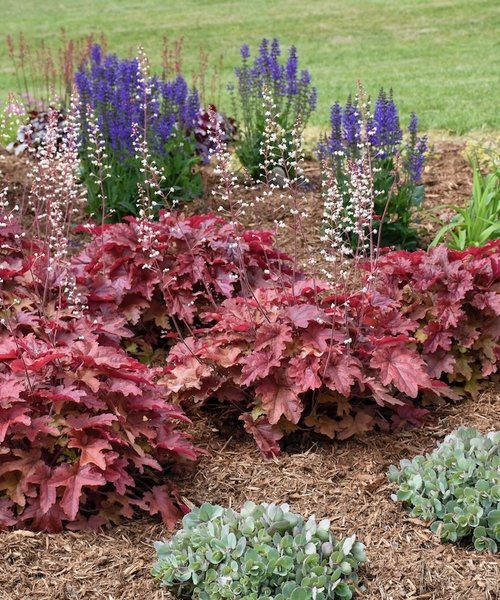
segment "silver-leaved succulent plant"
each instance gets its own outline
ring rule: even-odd
[[[240,512],[216,505],[204,504],[184,517],[181,529],[170,540],[156,543],[157,561],[153,568],[153,575],[160,580],[163,586],[171,588],[179,597],[200,600],[234,599],[243,600],[308,600],[351,599],[358,583],[357,571],[359,564],[365,561],[364,545],[357,541],[354,535],[341,541],[336,539],[330,529],[330,521],[326,519],[317,522],[313,515],[308,520],[290,511],[288,505],[246,502]]]
[[[400,484],[394,499],[404,502],[411,511],[411,515],[431,523],[431,530],[440,536],[441,540],[455,542],[464,538],[472,538],[475,549],[479,551],[486,550],[497,553],[500,540],[500,431],[483,434],[472,428],[461,428],[446,437],[442,443],[431,453],[417,456],[411,461],[402,459],[399,469],[391,465],[388,475],[390,480]]]

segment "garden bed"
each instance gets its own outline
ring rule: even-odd
[[[199,504],[205,501],[238,507],[246,500],[288,502],[294,511],[331,519],[335,534],[342,536],[354,533],[366,544],[369,561],[360,572],[366,590],[364,598],[450,600],[467,595],[471,599],[499,600],[500,558],[472,551],[464,545],[441,544],[424,523],[412,518],[390,499],[392,489],[386,478],[387,467],[403,458],[431,450],[445,435],[460,425],[474,426],[483,431],[497,429],[500,406],[500,387],[494,383],[477,399],[443,407],[433,413],[428,427],[386,435],[373,433],[356,440],[331,443],[292,436],[285,445],[283,453],[272,461],[263,458],[250,438],[244,434],[241,424],[222,414],[223,408],[211,406],[211,412],[200,410],[194,416],[193,438],[196,443],[210,452],[210,456],[176,476],[174,481],[187,501]],[[152,543],[167,534],[165,528],[156,520],[144,518],[98,533],[67,533],[52,535],[20,531],[0,533],[4,559],[0,575],[0,600],[63,600],[101,598],[109,600],[173,598],[149,577],[154,555]],[[470,195],[470,172],[459,144],[438,143],[424,175],[427,208],[452,203],[463,204]],[[319,173],[316,163],[307,163],[306,174],[311,180],[311,189],[303,192],[310,213],[303,226],[315,250],[322,205],[318,191]],[[12,186],[11,202],[15,202],[24,192],[25,173],[21,159],[4,155],[0,168],[7,184]],[[188,210],[217,210],[210,193],[216,181],[207,167],[204,172],[206,196],[189,206]],[[249,227],[264,228],[285,215],[271,208],[263,213],[259,208],[258,220],[251,214],[244,221]],[[288,238],[278,239],[278,244],[292,250],[295,242],[288,229]],[[430,234],[435,230],[433,223],[425,222]],[[242,192],[250,197],[257,192],[249,190]],[[445,208],[435,215],[445,218]]]
[[[444,544],[419,520],[410,518],[399,505],[390,499],[392,488],[386,478],[387,467],[403,458],[429,451],[449,432],[462,425],[473,426],[484,432],[497,428],[500,409],[500,386],[492,384],[478,399],[443,407],[435,412],[428,427],[385,435],[374,433],[359,439],[339,443],[294,441],[274,461],[263,458],[252,440],[244,435],[240,426],[211,411],[211,416],[201,410],[194,418],[194,435],[199,445],[210,451],[210,456],[201,460],[194,469],[177,477],[175,481],[186,497],[196,505],[206,501],[240,508],[246,500],[288,502],[294,511],[331,519],[335,535],[343,536],[355,533],[367,546],[368,562],[360,573],[366,591],[360,598],[384,600],[453,600],[464,597],[474,600],[499,600],[500,557],[474,551],[464,545]],[[21,531],[0,534],[4,560],[0,575],[0,599],[5,600],[57,600],[104,599],[108,600],[169,599],[174,597],[159,588],[149,574],[154,558],[153,542],[168,534],[163,526],[152,519],[142,519],[99,533],[67,533],[51,535]]]

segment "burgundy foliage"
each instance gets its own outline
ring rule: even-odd
[[[159,511],[167,526],[173,527],[183,508],[169,482],[165,483],[165,473],[173,462],[196,459],[197,451],[177,425],[187,419],[180,409],[167,402],[165,389],[155,382],[155,372],[126,354],[120,347],[121,341],[131,335],[118,315],[82,315],[66,304],[60,283],[67,274],[57,269],[48,270],[42,246],[33,254],[33,244],[22,243],[18,226],[10,223],[0,230],[1,323],[0,328],[0,528],[9,526],[56,532],[67,526],[71,528],[98,527],[133,515],[136,507],[155,515]]]
[[[201,312],[214,308],[227,298],[231,298],[242,291],[269,285],[273,274],[285,276],[290,258],[273,247],[271,233],[263,231],[242,231],[240,241],[236,239],[234,226],[213,215],[197,215],[192,217],[163,213],[158,221],[148,224],[151,230],[147,242],[142,232],[140,220],[130,218],[127,223],[99,226],[85,229],[93,234],[93,239],[75,259],[75,267],[79,282],[90,288],[89,302],[94,309],[113,312],[117,309],[131,323],[154,321],[159,327],[170,328],[172,318],[191,326]]]
[[[445,379],[449,382],[459,385],[474,396],[478,390],[478,382],[496,372],[500,356],[500,241],[495,240],[480,248],[472,247],[463,251],[448,250],[443,246],[425,251],[408,252],[404,251],[388,253],[380,260],[379,286],[395,299],[400,310],[419,325],[413,333],[418,341],[418,351],[429,366],[431,376]]]
[[[202,157],[204,162],[208,162],[211,154],[214,150],[214,120],[216,121],[220,136],[222,141],[226,144],[235,140],[237,132],[236,122],[234,118],[225,116],[217,110],[216,106],[212,104],[206,108],[202,108],[197,115],[194,130],[197,151]]]
[[[353,294],[346,299],[330,294],[317,283],[302,281],[292,290],[260,289],[254,291],[254,298],[229,298],[217,310],[203,314],[207,328],[175,347],[169,355],[164,379],[176,402],[199,402],[211,397],[237,405],[241,410],[245,429],[254,436],[261,450],[269,456],[278,451],[278,441],[283,434],[299,427],[312,429],[331,438],[342,439],[365,432],[376,426],[385,429],[405,423],[420,424],[428,411],[423,407],[442,397],[458,399],[461,388],[473,393],[477,388],[477,381],[495,372],[500,354],[499,336],[500,330],[500,244],[496,242],[484,248],[458,253],[442,247],[425,252],[390,252],[379,261],[373,290]]]

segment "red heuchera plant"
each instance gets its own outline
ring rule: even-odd
[[[0,231],[1,322],[0,329],[0,528],[10,526],[55,532],[67,525],[71,528],[96,527],[133,515],[135,507],[161,516],[167,525],[173,527],[183,507],[169,483],[165,483],[164,472],[174,460],[197,458],[197,452],[184,433],[176,429],[178,422],[188,420],[181,410],[166,401],[164,388],[155,383],[155,372],[127,355],[120,347],[120,342],[130,335],[121,317],[84,316],[66,301],[61,283],[68,280],[68,273],[47,259],[46,248],[21,243],[18,226],[10,221]]]
[[[380,289],[395,299],[400,310],[419,325],[414,331],[420,354],[429,366],[431,376],[444,379],[461,387],[474,396],[478,390],[478,382],[496,372],[500,354],[500,241],[495,240],[480,248],[472,247],[464,251],[448,250],[443,246],[425,251],[408,252],[404,251],[388,253],[380,259],[378,279]]]
[[[285,292],[272,289],[255,290],[253,298],[229,298],[216,311],[203,315],[208,327],[175,347],[169,355],[164,379],[174,399],[181,402],[197,402],[213,397],[236,404],[243,412],[241,418],[265,455],[276,454],[281,435],[299,427],[312,427],[316,432],[341,439],[367,431],[375,427],[388,428],[406,422],[419,425],[427,412],[412,401],[418,398],[424,405],[442,396],[457,399],[459,395],[443,381],[467,383],[467,389],[473,388],[478,378],[488,376],[496,370],[499,356],[499,297],[500,276],[497,244],[484,249],[458,253],[441,248],[425,252],[391,252],[381,259],[377,268],[378,284],[349,296],[327,295],[328,289],[315,282],[301,282]]]
[[[94,309],[104,311],[117,309],[132,323],[153,321],[161,328],[171,328],[170,318],[174,319],[191,326],[199,313],[215,307],[225,299],[242,292],[249,294],[253,288],[266,286],[275,272],[283,278],[290,269],[288,256],[276,250],[272,244],[272,236],[269,232],[255,231],[242,231],[235,235],[235,226],[214,215],[199,215],[188,217],[163,212],[158,222],[145,222],[140,219],[131,218],[125,223],[85,228],[94,238],[74,260],[78,281],[90,288],[89,303]]]
[[[301,282],[287,295],[272,289],[257,290],[251,299],[238,298],[226,300],[216,312],[204,315],[208,322],[218,321],[196,338],[189,338],[175,347],[169,355],[164,380],[177,402],[202,401],[211,396],[237,404],[245,413],[240,417],[265,454],[274,454],[278,451],[277,441],[283,434],[303,425],[329,437],[342,439],[370,430],[376,425],[387,428],[391,420],[397,424],[403,419],[418,423],[427,411],[415,408],[410,399],[423,393],[431,399],[449,391],[446,385],[429,376],[428,368],[416,349],[416,340],[409,334],[416,324],[399,312],[391,299],[375,294],[355,294],[346,299],[330,297],[317,304],[313,298],[320,290],[309,282]]]

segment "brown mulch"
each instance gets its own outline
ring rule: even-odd
[[[500,556],[474,552],[468,545],[441,544],[424,523],[412,518],[390,498],[393,488],[386,479],[387,468],[402,458],[429,451],[448,433],[461,425],[474,426],[485,432],[499,428],[500,388],[492,385],[478,400],[442,407],[433,414],[431,423],[424,428],[388,434],[372,433],[359,439],[339,443],[313,442],[300,448],[291,447],[274,460],[267,460],[260,455],[251,439],[245,436],[240,426],[230,423],[220,412],[200,413],[194,416],[194,438],[197,443],[210,451],[210,455],[176,481],[183,495],[196,504],[208,501],[239,508],[246,500],[289,503],[293,511],[332,519],[333,532],[339,537],[354,534],[366,544],[369,561],[361,570],[362,582],[366,589],[358,597],[373,600],[455,600],[466,597],[470,600],[500,600]],[[154,559],[153,542],[169,535],[164,527],[153,519],[143,518],[100,533],[35,534],[21,531],[0,533],[0,543],[3,561],[0,567],[0,600],[91,600],[148,600],[173,599],[149,575]]]
[[[431,450],[445,435],[460,425],[474,426],[483,431],[498,429],[500,421],[500,385],[492,385],[479,399],[442,407],[434,412],[428,427],[387,435],[374,432],[359,439],[338,443],[302,440],[294,446],[290,443],[276,460],[264,460],[238,423],[227,419],[220,408],[194,414],[193,436],[196,443],[211,453],[175,482],[184,497],[196,504],[206,501],[239,507],[247,500],[288,502],[294,511],[332,519],[333,531],[339,536],[355,534],[366,544],[369,561],[360,571],[365,591],[358,597],[376,600],[455,600],[466,597],[470,600],[500,600],[500,557],[476,552],[466,545],[441,544],[423,523],[408,516],[401,506],[389,499],[393,489],[386,479],[387,467],[403,458]],[[154,558],[153,542],[169,534],[156,519],[142,518],[102,532],[66,533],[55,535],[18,531],[0,533],[0,600],[172,600],[172,596],[160,588],[149,574]],[[425,172],[427,191],[426,206],[464,203],[470,195],[470,170],[462,155],[463,145],[447,143],[435,144],[435,152]],[[313,184],[303,195],[310,213],[303,223],[305,234],[314,251],[321,212],[321,203],[317,188],[317,167],[311,163],[305,166]],[[0,160],[0,172],[11,187],[13,202],[23,193],[25,172],[21,160],[7,157]],[[249,211],[248,225],[261,228],[273,224],[274,219],[290,219],[284,209],[276,209],[270,202],[259,205],[258,211]],[[196,204],[196,208],[215,209],[216,205],[209,195]],[[293,249],[294,241],[288,228],[279,242]],[[249,190],[243,192],[249,199],[257,192]],[[208,169],[203,176],[214,185]]]

